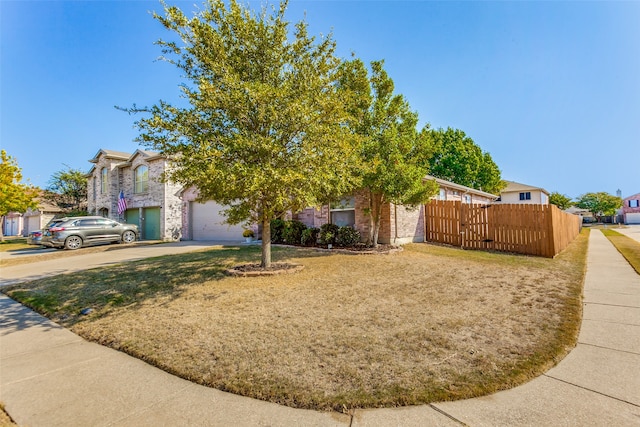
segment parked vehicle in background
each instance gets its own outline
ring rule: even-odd
[[[27,237],[27,244],[32,245],[41,245],[42,231],[43,230],[37,230],[29,233]]]
[[[103,243],[113,243],[117,242],[128,243],[134,242],[137,238],[139,234],[137,226],[132,224],[125,224],[99,216],[84,216],[82,217],[73,217],[61,218],[54,220],[47,225],[43,231],[41,242],[42,245],[56,248],[62,248],[73,250],[86,246]]]

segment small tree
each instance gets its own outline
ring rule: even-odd
[[[85,213],[87,206],[87,179],[84,172],[67,166],[67,170],[62,170],[55,173],[50,179],[47,189],[49,192],[45,193],[43,197],[53,203],[66,212]]]
[[[229,206],[225,213],[228,223],[256,222],[262,225],[262,267],[271,266],[271,220],[282,217],[287,211],[297,211],[309,206],[319,205],[329,193],[348,193],[354,184],[354,171],[358,167],[356,138],[347,126],[346,95],[336,83],[340,61],[334,54],[336,43],[329,37],[318,40],[308,35],[306,22],[297,23],[292,35],[284,18],[287,1],[282,1],[278,9],[257,14],[234,1],[210,0],[202,11],[189,18],[177,8],[165,6],[164,16],[154,15],[167,29],[178,35],[182,42],[159,41],[167,60],[182,70],[188,83],[180,86],[189,106],[176,106],[162,101],[151,108],[128,110],[148,112],[151,116],[136,122],[141,131],[139,142],[166,155],[173,163],[165,178],[187,186],[194,185],[198,188],[201,200],[213,200]]]
[[[4,241],[4,220],[6,215],[10,212],[24,212],[29,208],[35,208],[37,204],[35,199],[38,194],[38,189],[30,185],[22,183],[22,174],[21,169],[15,159],[7,154],[5,150],[0,150],[0,157],[1,157],[0,170],[0,241]]]
[[[430,141],[426,132],[418,133],[416,128],[418,120],[417,114],[411,110],[408,103],[403,96],[394,94],[394,83],[383,68],[383,61],[375,61],[371,63],[371,76],[369,77],[364,65],[359,59],[343,64],[343,75],[340,83],[350,89],[350,106],[351,116],[357,119],[351,124],[354,131],[363,137],[362,160],[362,186],[369,191],[369,210],[371,225],[367,243],[377,248],[383,205],[389,203],[417,206],[427,201],[437,190],[437,183],[425,180],[428,170],[427,160],[430,155]]]
[[[582,195],[577,199],[576,204],[579,208],[586,209],[590,211],[600,221],[602,216],[607,216],[614,215],[619,208],[623,206],[623,200],[619,197],[611,195],[605,192],[600,192],[596,193],[587,193]]]
[[[563,210],[567,209],[573,205],[572,199],[563,194],[557,192],[553,192],[549,197],[549,202],[554,205]]]

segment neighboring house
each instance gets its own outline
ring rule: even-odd
[[[582,217],[582,222],[585,223],[596,222],[596,220],[591,212],[587,209],[579,208],[575,206],[571,206],[571,207],[565,210],[564,212],[565,212]]]
[[[198,195],[197,189],[191,188],[185,189],[178,185],[160,180],[163,174],[169,166],[169,161],[163,156],[156,152],[137,150],[133,154],[102,149],[89,161],[95,164],[87,174],[88,184],[88,213],[106,217],[138,225],[141,233],[140,239],[151,240],[241,240],[243,229],[241,225],[233,226],[224,223],[224,218],[220,213],[225,207],[213,202],[200,203],[195,201]],[[119,194],[122,190],[126,204],[126,209],[122,214],[118,213]]]
[[[88,213],[138,225],[142,239],[151,240],[178,240],[181,236],[181,201],[178,194],[181,188],[174,184],[161,182],[161,178],[168,165],[167,159],[155,152],[136,150],[133,154],[102,149],[89,161],[95,164],[88,173]],[[126,204],[126,210],[119,214],[118,209],[119,195],[122,190]]]
[[[37,208],[34,209],[28,208],[25,213],[11,212],[5,216],[3,234],[6,236],[27,236],[30,232],[42,229],[48,222],[56,216],[60,216],[63,212],[58,206],[40,198],[37,201]]]
[[[640,192],[623,199],[623,205],[621,209],[624,223],[627,224],[640,224]]]
[[[326,205],[319,208],[308,208],[291,216],[309,227],[318,227],[330,222],[340,226],[349,225],[357,229],[365,239],[370,230],[369,203],[368,191],[357,191],[351,196],[330,205]],[[382,209],[382,216],[378,241],[383,244],[400,244],[425,241],[426,226],[424,205],[411,209],[401,205],[385,204]],[[434,199],[445,200],[457,200],[467,203],[487,204],[493,202],[498,196],[427,175],[425,179],[434,180],[439,184],[440,188]]]
[[[24,231],[23,226],[24,223],[23,218],[23,214],[18,212],[9,212],[4,216],[3,221],[3,228],[2,232],[3,236],[16,236],[23,235]]]
[[[508,185],[500,192],[500,198],[496,201],[505,204],[540,204],[545,205],[549,204],[549,192],[545,189],[511,181],[504,181]]]

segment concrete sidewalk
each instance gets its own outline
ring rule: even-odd
[[[185,381],[124,354],[96,344],[90,343],[5,297],[0,296],[0,400],[19,425],[37,426],[186,426],[207,425],[338,426],[435,425],[505,426],[532,425],[599,426],[640,426],[640,278],[599,231],[591,231],[584,296],[584,317],[577,347],[558,365],[540,377],[520,387],[482,398],[395,409],[357,410],[353,417],[342,414],[299,410],[229,394]]]

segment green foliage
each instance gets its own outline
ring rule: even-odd
[[[429,134],[432,139],[434,154],[429,160],[430,172],[433,176],[473,188],[494,194],[499,194],[504,187],[500,170],[491,157],[489,153],[484,152],[477,144],[462,131],[457,129],[448,128],[446,129],[430,130]]]
[[[553,192],[549,197],[549,202],[554,205],[563,210],[567,209],[573,205],[572,199],[563,194],[557,192]]]
[[[253,230],[249,229],[244,229],[242,235],[246,238],[251,238],[255,237],[255,234]]]
[[[317,39],[308,34],[307,23],[299,22],[291,29],[284,17],[288,2],[283,0],[275,9],[265,8],[258,14],[233,0],[210,0],[202,10],[189,18],[176,7],[165,6],[164,16],[154,15],[158,21],[180,38],[181,42],[159,40],[165,60],[179,68],[188,81],[180,86],[188,106],[172,105],[162,101],[150,108],[138,109],[134,106],[129,112],[144,112],[147,116],[136,122],[141,132],[139,142],[173,159],[173,165],[164,178],[186,186],[196,185],[200,192],[200,200],[213,200],[230,207],[226,212],[228,223],[257,222],[263,225],[262,266],[270,265],[270,221],[286,213],[318,205],[330,194],[348,194],[358,183],[354,173],[358,165],[358,139],[346,124],[352,121],[346,107],[349,94],[338,83],[340,61],[335,55],[335,44],[331,37]]]
[[[280,244],[284,243],[284,233],[286,221],[279,219],[275,219],[270,222],[271,238],[272,243]]]
[[[351,247],[356,245],[361,242],[361,237],[360,232],[352,227],[348,226],[344,226],[339,228],[336,238],[336,245],[344,247]]]
[[[611,195],[605,192],[599,192],[597,193],[587,193],[580,196],[576,201],[576,206],[580,208],[589,210],[595,217],[614,215],[619,208],[623,206],[623,200],[619,197]]]
[[[294,245],[300,245],[301,243],[303,231],[307,228],[305,224],[299,221],[295,220],[285,221],[285,226],[283,232],[283,237],[284,243]]]
[[[23,213],[29,208],[35,208],[37,204],[36,198],[38,194],[38,189],[30,185],[22,183],[22,172],[15,159],[7,154],[5,150],[0,150],[0,156],[1,160],[0,167],[0,217],[4,217],[8,212],[18,212]],[[0,237],[2,237],[2,225],[0,222]]]
[[[394,94],[394,83],[383,68],[383,61],[375,61],[371,63],[371,75],[369,76],[365,66],[360,60],[355,59],[344,63],[341,70],[340,85],[350,94],[348,108],[354,120],[349,123],[354,132],[363,138],[363,147],[361,153],[361,170],[362,186],[370,191],[371,233],[368,237],[369,242],[376,246],[380,224],[382,204],[392,203],[415,206],[425,202],[437,191],[437,185],[431,181],[424,181],[425,176],[428,172],[428,159],[431,154],[430,140],[426,132],[418,133],[416,128],[418,121],[417,114],[411,110],[404,96]]]
[[[312,246],[316,244],[318,240],[318,235],[321,229],[313,227],[311,228],[306,228],[302,233],[301,244],[305,246]]]
[[[323,245],[332,244],[336,244],[336,238],[340,227],[334,224],[327,223],[322,225],[319,232],[318,237],[318,243]]]
[[[86,212],[87,202],[87,180],[83,171],[76,169],[72,169],[67,166],[67,170],[58,171],[51,177],[47,188],[48,192],[43,195],[45,199],[55,204],[67,213],[74,212]]]

